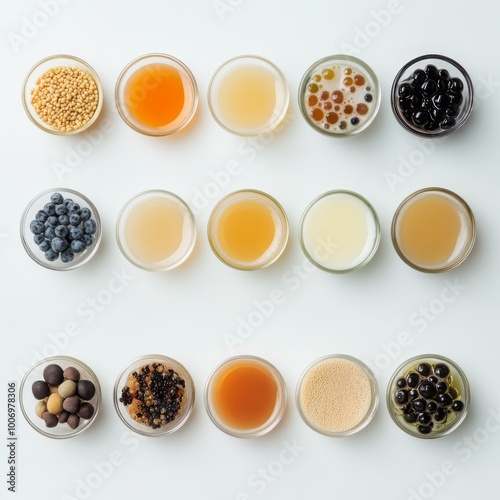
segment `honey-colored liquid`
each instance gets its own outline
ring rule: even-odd
[[[225,76],[220,85],[218,92],[218,102],[221,113],[233,128],[246,129],[255,129],[263,126],[271,119],[276,108],[276,81],[274,75],[266,69],[256,65],[248,65],[234,69]]]
[[[400,221],[398,233],[399,246],[409,260],[419,265],[429,267],[445,264],[454,257],[461,244],[463,237],[463,226],[459,210],[451,200],[441,195],[428,194],[417,199],[407,207]]]
[[[219,217],[216,231],[218,242],[223,253],[233,260],[241,262],[253,262],[260,258],[270,247],[274,240],[276,232],[276,225],[272,209],[266,203],[256,200],[248,199],[234,202],[222,212]]]
[[[215,410],[219,417],[227,426],[240,430],[255,429],[266,423],[273,414],[279,394],[276,381],[271,373],[265,368],[254,363],[243,360],[238,363],[232,363],[221,372],[214,381],[212,393],[212,402]]]
[[[156,263],[161,262],[170,257],[179,249],[183,240],[186,215],[184,211],[177,203],[171,200],[159,197],[147,200],[141,203],[133,209],[127,219],[125,229],[125,235],[128,247],[137,260],[147,263]]]
[[[172,123],[182,112],[185,102],[185,89],[181,75],[177,69],[167,64],[157,63],[143,66],[132,74],[126,84],[124,92],[125,104],[133,120],[144,126],[151,128],[160,128]]]

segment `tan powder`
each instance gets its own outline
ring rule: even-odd
[[[345,359],[327,359],[312,367],[306,374],[302,382],[299,400],[302,411],[309,422],[318,429],[328,432],[346,432],[356,427],[365,417],[369,410],[372,398],[372,392],[369,379],[364,370],[353,361]]]

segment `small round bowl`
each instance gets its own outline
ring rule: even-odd
[[[158,437],[173,433],[182,427],[186,423],[192,412],[194,406],[195,396],[195,388],[191,376],[185,367],[177,361],[169,357],[162,355],[151,354],[137,358],[124,368],[117,378],[114,388],[114,406],[119,417],[126,426],[131,430],[141,435],[145,436]],[[158,364],[164,366],[163,373],[167,370],[173,370],[184,382],[182,398],[178,412],[174,419],[167,423],[160,425],[156,428],[149,424],[137,421],[137,417],[132,419],[131,411],[136,415],[142,410],[136,405],[141,404],[136,398],[134,404],[125,406],[120,400],[123,396],[123,390],[127,385],[128,380],[136,373],[142,374],[141,369],[147,365],[151,369],[153,364]]]
[[[424,439],[430,439],[444,436],[452,432],[465,420],[470,404],[470,388],[466,375],[455,362],[443,356],[432,354],[423,354],[411,358],[398,367],[388,383],[386,396],[387,408],[392,419],[399,428],[411,436]],[[428,381],[434,375],[439,384],[446,383],[447,391],[437,394],[444,389],[445,385],[441,386],[435,395],[431,397],[422,398],[422,393],[426,396],[430,396],[433,390],[428,387]],[[449,370],[449,375],[445,376],[445,372],[439,371],[435,374],[438,365],[446,365]],[[418,367],[425,364],[430,368],[430,373],[424,372],[420,375]],[[443,412],[439,414],[429,410],[428,404],[432,404]],[[419,417],[423,421],[429,421],[432,425],[420,425],[418,421]],[[417,397],[413,398],[410,394],[410,390],[416,390]],[[414,406],[417,401],[418,406],[418,411]],[[456,403],[458,412],[453,409]],[[420,409],[423,401],[424,410]],[[442,398],[441,402],[438,398]]]
[[[314,431],[329,437],[345,437],[358,432],[367,426],[375,415],[379,401],[378,385],[372,371],[363,363],[355,357],[339,354],[321,357],[308,366],[301,376],[297,385],[296,396],[296,402],[299,413],[304,422]]]
[[[402,67],[395,77],[391,91],[391,104],[394,115],[401,126],[414,135],[427,138],[436,138],[445,136],[459,129],[464,125],[471,113],[473,106],[473,87],[471,79],[467,72],[460,64],[446,56],[434,54],[427,54],[416,58],[410,61]],[[451,85],[449,80],[457,77],[462,83],[463,87],[461,99],[456,91],[456,84],[453,92],[449,91]],[[429,84],[426,80],[433,80],[440,85]],[[425,71],[429,66],[434,69]],[[438,94],[444,96],[437,99]],[[432,110],[430,114],[425,110]],[[412,77],[417,76],[417,81]]]
[[[205,388],[205,409],[212,422],[222,431],[231,436],[241,438],[255,438],[266,434],[276,427],[282,418],[286,409],[287,397],[286,385],[280,372],[269,362],[259,357],[247,355],[230,357],[218,365],[209,376]],[[252,406],[258,403],[254,399],[263,395],[269,396],[275,390],[275,403],[273,409],[267,408],[270,416],[263,422],[246,422],[241,425],[235,425],[235,419],[241,420],[241,415],[235,416],[233,412],[250,411]],[[237,389],[246,391],[246,402],[241,398],[240,394],[235,395],[235,390],[238,383],[241,385]],[[228,400],[224,411],[217,399],[224,397]],[[254,389],[256,382],[260,383],[258,390]],[[235,373],[240,372],[236,379]],[[273,383],[273,388],[268,387]],[[228,411],[228,406],[233,408]],[[247,387],[251,384],[252,388]]]
[[[283,253],[287,245],[289,234],[289,226],[287,217],[281,205],[272,197],[261,191],[248,189],[234,192],[221,199],[213,209],[208,222],[208,239],[213,252],[225,264],[235,269],[247,271],[265,268],[274,263]],[[274,235],[272,240],[266,248],[257,256],[238,256],[228,251],[231,244],[235,244],[235,240],[242,237],[239,227],[246,227],[248,241],[244,242],[247,246],[251,245],[250,239],[256,239],[263,233],[261,225],[269,221],[250,213],[257,210],[261,211],[268,211],[265,215],[266,219],[272,218],[274,226]],[[237,230],[238,234],[231,230],[224,231],[219,226],[224,223],[228,224],[227,217],[240,217],[240,222],[232,220],[231,226]],[[248,203],[253,204],[253,208],[249,208]],[[241,240],[238,244],[243,246]],[[239,215],[237,209],[240,208]],[[251,220],[255,224],[250,224]]]
[[[24,81],[22,89],[22,100],[24,108],[29,118],[35,125],[46,132],[57,135],[73,135],[81,133],[85,131],[95,123],[103,107],[103,89],[98,75],[90,65],[81,59],[75,56],[58,54],[45,58],[37,63],[28,73]],[[94,81],[97,87],[99,97],[96,110],[87,123],[76,130],[62,131],[49,125],[42,120],[35,110],[32,103],[32,92],[38,86],[37,80],[48,71],[57,67],[67,67],[76,68],[88,74]]]
[[[115,103],[118,111],[124,122],[134,130],[145,135],[161,137],[173,134],[187,126],[194,116],[198,105],[198,90],[195,78],[187,66],[179,60],[170,55],[158,53],[144,55],[132,61],[124,68],[119,76],[115,89]],[[150,109],[158,105],[157,99],[161,100],[163,107],[170,108],[175,104],[171,101],[165,104],[169,94],[179,91],[179,82],[182,86],[183,98],[183,105],[176,116],[165,116],[166,122],[146,123],[134,115],[134,109],[139,108],[142,103]],[[132,81],[135,85],[133,89],[129,89],[128,84]],[[172,89],[175,81],[174,75],[181,80],[175,82],[176,88]],[[164,73],[165,68],[168,68],[169,74]],[[163,95],[158,95],[156,91],[162,91]],[[141,78],[140,82],[136,82],[135,78]]]
[[[129,200],[120,211],[117,221],[116,230],[117,243],[123,255],[134,265],[144,270],[151,271],[166,271],[176,268],[188,259],[195,246],[197,230],[193,213],[187,204],[179,197],[171,192],[159,190],[150,190],[138,194]],[[137,252],[144,253],[144,249],[135,247],[133,242],[129,241],[127,234],[127,225],[131,216],[139,210],[146,210],[149,217],[154,217],[155,203],[164,203],[163,214],[159,213],[160,207],[156,207],[157,222],[163,224],[165,230],[171,230],[177,222],[177,234],[172,234],[172,238],[176,237],[179,241],[177,248],[172,249],[172,253],[158,260],[159,257],[147,260]],[[151,238],[151,234],[143,234],[143,238]],[[163,245],[169,245],[169,241]],[[142,227],[147,229],[147,225]]]
[[[437,273],[447,271],[456,267],[462,263],[470,253],[474,245],[476,234],[475,220],[472,211],[466,202],[454,192],[442,188],[432,187],[419,190],[409,196],[400,204],[393,217],[391,233],[394,247],[399,256],[407,265],[419,271],[429,273]],[[457,234],[453,235],[449,234],[454,227],[458,227]],[[443,249],[444,245],[447,249],[446,255]],[[434,251],[439,253],[430,255]],[[446,241],[448,235],[450,240]]]
[[[332,273],[338,274],[347,273],[364,267],[374,256],[380,243],[380,225],[377,213],[370,203],[362,196],[354,192],[346,190],[335,190],[324,193],[311,202],[304,212],[299,225],[299,239],[302,250],[311,263],[320,269]]]
[[[30,201],[23,213],[20,225],[20,230],[21,240],[24,247],[29,256],[38,264],[48,269],[59,271],[65,271],[77,268],[89,261],[94,256],[98,249],[101,242],[102,235],[101,222],[98,211],[92,202],[82,194],[71,189],[65,188],[54,188],[43,192]],[[50,261],[45,258],[45,254],[39,247],[34,240],[35,236],[30,229],[30,225],[39,211],[43,210],[44,206],[51,201],[50,198],[53,193],[60,193],[64,199],[70,199],[79,204],[81,208],[89,208],[91,212],[91,217],[96,223],[96,231],[93,235],[93,243],[80,253],[74,253],[73,261],[64,263],[59,256],[56,261]]]
[[[211,114],[217,123],[227,131],[240,136],[256,136],[269,132],[277,127],[285,117],[289,106],[289,89],[284,75],[273,63],[261,57],[252,55],[243,55],[229,60],[219,67],[214,74],[209,85],[208,96],[208,103]],[[270,109],[262,109],[263,103],[267,103]],[[233,89],[239,87],[238,92]]]
[[[86,364],[79,360],[68,356],[56,356],[42,360],[32,367],[24,376],[21,382],[19,391],[20,407],[23,414],[30,426],[43,435],[50,438],[59,439],[63,439],[73,437],[88,429],[95,421],[99,412],[101,401],[101,389],[97,376]],[[59,365],[64,370],[69,367],[74,367],[80,372],[80,380],[89,380],[95,385],[95,394],[90,400],[82,402],[90,403],[94,408],[93,416],[89,419],[81,418],[78,426],[74,430],[66,423],[59,423],[54,427],[47,427],[44,420],[36,414],[35,410],[36,406],[39,401],[34,397],[32,390],[32,386],[34,382],[44,380],[43,372],[46,367],[53,364]]]
[[[331,137],[343,138],[356,135],[366,129],[374,120],[380,107],[381,97],[381,91],[377,77],[371,68],[363,61],[355,57],[346,55],[332,55],[319,60],[309,67],[303,76],[299,88],[298,94],[299,108],[305,120],[314,130]]]

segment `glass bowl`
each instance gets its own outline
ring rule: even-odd
[[[120,211],[117,221],[116,230],[117,243],[122,253],[131,263],[140,268],[149,271],[166,271],[176,268],[188,259],[195,246],[197,230],[193,213],[187,204],[179,197],[171,192],[159,190],[150,190],[138,194],[129,200]],[[152,235],[148,225],[141,223],[141,218],[156,219],[156,223],[164,229],[166,239],[162,243],[162,248],[148,249],[137,245],[137,239],[140,235],[143,241],[147,240],[158,245],[156,238]],[[136,241],[127,237],[127,228],[130,221],[134,223],[135,229],[139,228],[142,233],[136,235]],[[172,243],[177,240],[174,249]],[[170,253],[165,255],[167,249]]]
[[[23,414],[30,426],[43,435],[50,438],[61,439],[73,437],[88,429],[95,421],[99,412],[101,401],[101,389],[97,376],[86,364],[79,360],[68,356],[55,356],[42,360],[32,367],[29,370],[24,376],[20,385],[19,393],[20,405]],[[36,415],[36,409],[37,403],[43,403],[35,397],[32,390],[34,382],[41,383],[48,391],[50,386],[45,386],[44,378],[44,370],[50,365],[58,365],[60,369],[65,370],[70,367],[76,368],[79,373],[79,380],[92,382],[95,388],[95,394],[89,399],[90,393],[82,393],[82,403],[88,403],[93,406],[94,410],[92,415],[89,419],[79,418],[79,425],[74,429],[67,423],[58,423],[53,427],[46,426],[44,419]],[[71,380],[76,380],[75,376],[71,375]],[[50,392],[56,392],[53,388]],[[48,380],[52,382],[53,378]]]
[[[248,189],[236,191],[222,198],[213,209],[208,222],[208,239],[213,252],[225,264],[235,269],[247,271],[265,268],[276,262],[285,250],[289,235],[289,226],[287,217],[281,205],[273,198],[267,194],[257,190]],[[273,224],[273,233],[271,238],[267,225]],[[238,229],[242,227],[246,228],[246,235]],[[268,241],[262,240],[264,234]]]
[[[395,424],[402,430],[413,437],[428,439],[442,437],[452,432],[464,421],[470,405],[470,388],[467,378],[461,368],[453,361],[443,356],[432,354],[423,354],[411,358],[399,366],[392,376],[388,384],[386,397],[387,407],[390,415]],[[443,370],[442,365],[448,367],[448,374]],[[428,423],[422,425],[419,421]],[[430,378],[435,376],[436,380]]]
[[[103,89],[98,75],[90,65],[81,59],[75,56],[58,54],[46,58],[38,62],[28,73],[24,81],[22,89],[22,100],[25,111],[32,122],[41,129],[47,132],[57,135],[73,135],[81,133],[87,130],[97,119],[103,107]],[[38,88],[38,79],[50,70],[58,67],[66,67],[75,68],[85,73],[93,79],[97,89],[98,95],[97,107],[89,120],[83,125],[76,129],[64,131],[54,127],[43,121],[35,109],[32,100],[32,92]]]
[[[435,54],[426,54],[411,60],[400,69],[394,80],[391,91],[391,104],[394,115],[401,126],[414,135],[427,138],[436,138],[445,136],[459,129],[464,125],[471,113],[473,106],[473,87],[471,79],[467,72],[460,64],[446,56]],[[459,79],[461,84],[457,83],[455,79]],[[459,87],[463,87],[460,94]]]
[[[314,130],[331,137],[343,138],[356,135],[366,129],[374,120],[380,107],[381,93],[377,77],[373,71],[364,61],[352,56],[337,54],[320,59],[308,68],[301,81],[298,93],[299,108],[305,120]]]
[[[331,273],[347,273],[364,267],[374,256],[380,243],[380,225],[377,213],[370,203],[362,196],[354,192],[346,190],[334,190],[324,193],[311,202],[304,212],[299,225],[299,237],[301,248],[308,259],[318,268]]]
[[[114,406],[119,417],[129,429],[141,435],[157,437],[166,435],[175,432],[186,423],[193,410],[195,398],[195,388],[191,376],[184,366],[172,358],[162,355],[151,354],[137,358],[124,368],[117,378],[114,388]],[[124,397],[124,389],[131,380],[137,381],[132,374],[137,373],[140,377],[145,375],[143,370],[145,366],[149,367],[149,373],[153,372],[154,367],[155,382],[173,382],[173,375],[183,380],[183,384],[176,383],[175,387],[184,391],[182,395],[177,392],[175,402],[170,401],[162,401],[166,404],[180,404],[177,414],[168,423],[168,417],[163,419],[162,414],[168,415],[162,409],[158,408],[158,417],[152,412],[144,416],[144,410],[139,405],[143,404],[137,398],[132,399],[132,404],[124,405],[120,399]],[[142,386],[147,397],[147,387],[152,387],[146,380],[146,385]],[[142,423],[136,419],[144,418],[148,423]],[[133,411],[135,418],[131,418]],[[159,422],[154,422],[157,417]],[[172,374],[167,371],[172,370]]]
[[[444,272],[454,268],[461,264],[471,252],[476,238],[476,229],[474,216],[468,204],[454,192],[442,188],[432,187],[419,190],[409,196],[400,204],[393,217],[391,233],[394,247],[399,256],[407,265],[421,272],[432,273]],[[458,228],[456,234],[451,233],[454,228]]]
[[[285,382],[279,371],[269,362],[259,357],[246,355],[230,357],[218,365],[209,376],[205,388],[205,409],[212,422],[222,431],[231,436],[241,438],[252,438],[261,436],[269,432],[278,425],[285,412],[287,400],[287,394]],[[251,419],[247,416],[259,403],[256,398],[267,400],[262,403],[259,416],[253,415]],[[245,401],[241,396],[240,391],[246,396]],[[259,382],[259,388],[254,387]],[[226,400],[224,405],[222,399]]]
[[[120,115],[126,124],[136,131],[149,136],[167,136],[175,133],[187,126],[194,116],[198,102],[198,90],[195,78],[187,66],[175,57],[165,54],[158,53],[144,55],[130,62],[122,71],[118,78],[115,90],[115,104]],[[152,109],[160,107],[166,111],[161,115],[152,115]],[[181,103],[173,99],[174,94],[183,99]]]
[[[216,70],[209,84],[208,97],[208,103],[211,114],[217,123],[226,130],[239,136],[256,136],[269,132],[277,127],[285,117],[289,106],[289,89],[284,75],[273,63],[261,57],[252,55],[243,55],[228,60]]]
[[[329,437],[344,437],[357,433],[368,425],[373,418],[378,407],[379,399],[378,384],[371,370],[357,358],[348,355],[334,354],[317,359],[307,367],[301,376],[297,385],[296,396],[296,402],[299,413],[304,422],[314,431]]]
[[[20,225],[20,233],[23,246],[30,257],[38,264],[48,269],[60,271],[70,270],[79,267],[90,260],[95,254],[101,242],[102,235],[101,222],[98,211],[92,202],[82,194],[71,189],[65,188],[54,188],[43,192],[30,201],[23,213]],[[71,200],[80,206],[80,210],[84,208],[90,209],[91,213],[91,218],[96,222],[96,229],[94,234],[92,234],[92,242],[82,251],[78,253],[74,252],[74,259],[70,262],[63,262],[60,257],[53,261],[48,260],[45,256],[45,252],[41,250],[34,239],[36,236],[32,231],[30,227],[38,212],[43,210],[46,204],[51,202],[51,194],[59,193],[65,200]],[[44,223],[45,231],[48,227],[48,221]],[[78,227],[82,229],[84,223],[80,223]]]

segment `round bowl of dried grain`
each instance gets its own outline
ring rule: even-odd
[[[86,130],[97,120],[103,105],[103,90],[97,73],[84,61],[76,57],[68,55],[54,55],[39,61],[28,73],[23,84],[22,93],[22,99],[24,108],[31,121],[41,129],[47,132],[58,135],[72,135],[80,133]]]

